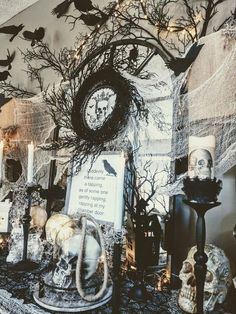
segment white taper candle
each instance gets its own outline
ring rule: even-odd
[[[32,183],[33,181],[33,174],[34,158],[34,146],[32,141],[29,145],[28,143],[28,159],[27,176],[27,183]]]
[[[3,161],[3,154],[4,144],[2,140],[0,143],[0,182],[2,179],[2,175]]]

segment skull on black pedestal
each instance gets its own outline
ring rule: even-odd
[[[223,250],[213,245],[209,244],[205,246],[205,252],[208,256],[207,267],[207,271],[204,289],[204,311],[212,311],[217,303],[223,303],[226,297],[228,289],[232,281],[231,273],[230,268],[230,263]],[[179,296],[178,302],[181,309],[188,313],[197,313],[196,302],[196,281],[194,271],[194,263],[195,265],[194,255],[196,251],[196,246],[193,246],[189,252],[187,258],[184,262],[181,270],[179,276],[182,282],[182,287]]]

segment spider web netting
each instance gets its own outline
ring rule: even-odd
[[[22,173],[19,179],[15,182],[4,181],[4,184],[0,192],[1,199],[7,195],[10,189],[16,185],[21,185],[26,179],[27,175],[28,153],[28,144],[33,142],[34,146],[34,176],[37,182],[40,176],[38,171],[45,165],[49,164],[52,154],[41,149],[38,146],[46,142],[50,137],[55,126],[47,108],[43,102],[41,96],[37,96],[30,99],[25,99],[13,98],[8,105],[6,103],[8,113],[8,117],[11,117],[9,124],[9,128],[11,127],[11,123],[16,127],[16,131],[9,139],[9,143],[4,145],[8,147],[4,158],[11,158],[20,161],[22,168]],[[48,171],[44,168],[43,179],[40,183],[47,187],[48,175]],[[2,137],[6,139],[3,131]]]
[[[235,92],[236,88],[236,29],[234,25],[234,29],[230,29],[231,32],[224,30],[210,35],[203,39],[204,45],[200,54],[187,75],[187,93],[179,96],[182,81],[177,82],[174,111],[173,117],[175,126],[173,133],[173,151],[172,158],[180,158],[187,155],[188,151],[188,139],[190,135],[201,136],[214,135],[216,139],[215,160],[215,175],[219,176],[223,174],[235,165],[236,157],[236,121],[235,117],[236,109],[236,96]]]
[[[137,122],[135,118],[131,117],[127,126],[126,134],[134,149],[138,149],[139,153],[147,156],[168,158],[172,161],[187,155],[188,151],[188,139],[190,135],[200,136],[215,135],[216,139],[215,166],[215,176],[221,175],[235,165],[236,157],[235,129],[236,83],[236,26],[229,23],[225,29],[200,39],[204,45],[199,55],[187,73],[181,75],[177,78],[171,77],[171,73],[165,65],[163,60],[157,65],[160,66],[158,74],[154,74],[146,79],[137,78],[127,74],[123,76],[131,80],[144,100],[145,104],[149,111],[148,123],[141,121]],[[20,159],[22,163],[24,177],[27,173],[27,144],[33,141],[35,146],[34,174],[53,158],[52,153],[42,150],[38,146],[48,141],[55,126],[48,109],[43,100],[42,94],[29,99],[13,99],[14,103],[14,124],[18,126],[17,136],[16,140]],[[161,189],[160,193],[172,195],[180,192],[180,186],[178,181]],[[150,70],[155,72],[154,64],[150,64]],[[118,141],[113,145],[119,145]]]

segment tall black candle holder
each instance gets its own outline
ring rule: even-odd
[[[28,246],[29,228],[31,219],[30,212],[32,200],[32,193],[35,191],[39,190],[40,186],[32,184],[27,186],[26,190],[27,196],[27,205],[25,209],[25,212],[22,218],[23,232],[23,251],[22,260],[11,266],[11,269],[17,271],[30,271],[35,270],[39,266],[37,262],[32,261],[27,258]]]
[[[205,213],[212,208],[220,205],[221,203],[217,201],[217,197],[222,187],[222,182],[219,180],[207,178],[205,179],[199,179],[198,177],[192,178],[186,177],[183,182],[183,189],[188,199],[183,201],[185,203],[194,209],[197,214],[196,231],[196,240],[197,250],[194,256],[195,263],[194,267],[194,271],[196,279],[196,290],[197,310],[197,314],[204,314],[204,286],[206,275],[207,269],[207,265],[206,265],[208,258],[204,250],[206,238]]]

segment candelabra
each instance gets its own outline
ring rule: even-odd
[[[205,179],[199,179],[198,177],[192,178],[187,177],[182,184],[184,185],[183,190],[188,198],[184,202],[194,209],[197,214],[196,231],[196,238],[197,250],[194,256],[195,263],[194,270],[196,281],[197,312],[197,314],[203,314],[204,310],[204,286],[206,275],[207,269],[207,265],[206,265],[208,258],[204,251],[206,237],[205,214],[208,210],[221,204],[220,202],[217,202],[217,197],[221,189],[222,182],[219,180],[207,178]]]
[[[35,269],[38,267],[38,263],[35,262],[28,259],[27,258],[28,244],[29,230],[31,218],[30,213],[31,206],[32,200],[32,194],[34,191],[38,191],[41,187],[37,185],[31,184],[32,185],[28,185],[26,190],[27,196],[27,205],[25,209],[25,212],[22,218],[23,232],[23,251],[22,260],[13,265],[12,265],[11,269],[15,270],[16,271],[30,271]]]

